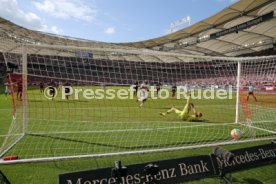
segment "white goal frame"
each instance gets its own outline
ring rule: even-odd
[[[251,59],[256,59],[256,57],[239,58],[231,57],[222,57],[200,56],[196,56],[174,53],[163,52],[157,51],[132,50],[116,49],[95,48],[79,47],[70,46],[48,45],[37,45],[25,44],[21,46],[22,52],[22,77],[23,81],[22,102],[23,109],[22,110],[22,125],[23,129],[22,132],[22,136],[0,154],[0,157],[2,157],[10,150],[19,143],[22,138],[27,135],[30,134],[28,130],[28,107],[27,86],[28,66],[27,55],[29,54],[27,50],[30,47],[43,48],[48,47],[46,48],[69,49],[78,49],[90,51],[121,52],[131,54],[154,55],[174,56],[178,56],[192,58],[206,58],[226,60],[231,60],[237,62],[237,68],[236,103],[235,122],[232,123],[244,125],[250,128],[261,129],[252,125],[246,125],[239,122],[240,104],[240,95],[239,88],[240,90],[241,70],[241,66],[244,60],[247,61]],[[221,145],[238,144],[242,143],[259,141],[264,140],[271,140],[275,139],[276,135],[276,131],[262,129],[262,131],[266,131],[275,134],[274,137],[243,140],[237,140],[207,144],[206,143],[201,145],[189,146],[177,147],[171,148],[153,149],[133,151],[118,152],[112,153],[96,154],[92,154],[73,156],[64,156],[41,158],[37,158],[17,160],[6,161],[0,160],[0,164],[13,164],[20,163],[41,162],[54,161],[72,159],[89,158],[93,158],[113,156],[127,155],[134,154],[143,154],[159,152],[170,151],[174,151],[199,148],[217,146]],[[263,59],[270,58],[276,58],[276,56],[267,56],[263,57],[258,57]]]

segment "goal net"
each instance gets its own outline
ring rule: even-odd
[[[2,158],[14,155],[18,156],[20,160],[10,161],[0,161],[4,163],[25,162],[34,161],[129,154],[188,149],[276,138],[276,57],[237,58],[194,56],[165,52],[142,50],[112,49],[102,48],[85,48],[32,44],[34,45],[8,45],[6,49],[2,48],[1,59],[5,61],[8,72],[7,80],[12,94],[10,98],[11,104],[10,108],[12,113],[11,121],[0,125],[7,127],[7,131],[0,135],[0,153]],[[231,137],[231,132],[234,128],[241,131],[236,138]]]

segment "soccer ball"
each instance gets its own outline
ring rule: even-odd
[[[240,129],[233,129],[231,132],[231,136],[233,139],[237,139],[241,137],[241,133],[242,134]]]

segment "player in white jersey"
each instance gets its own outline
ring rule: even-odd
[[[140,95],[139,99],[136,100],[140,102],[141,102],[140,107],[140,108],[143,107],[145,102],[146,102],[147,98],[148,98],[149,86],[147,81],[145,81],[141,84],[140,89]]]
[[[61,82],[60,80],[58,83],[58,90],[62,90],[63,84],[62,80]]]
[[[8,94],[9,96],[11,93],[8,82],[6,82],[4,83],[5,87],[5,92],[6,98]]]

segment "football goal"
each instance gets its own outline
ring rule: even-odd
[[[1,57],[7,68],[7,80],[12,95],[8,96],[10,113],[10,119],[1,123],[1,127],[6,127],[6,132],[1,131],[0,140],[0,147],[1,164],[24,162],[47,161],[76,158],[101,157],[106,156],[192,149],[203,147],[272,139],[276,137],[276,56],[258,57],[219,57],[186,55],[177,53],[153,51],[145,49],[115,48],[89,48],[68,46],[46,45],[36,43],[22,44],[0,38],[2,42],[7,42],[6,47],[1,49]],[[240,130],[239,136],[231,137],[231,132],[234,128]],[[15,157],[17,160],[8,160]]]

